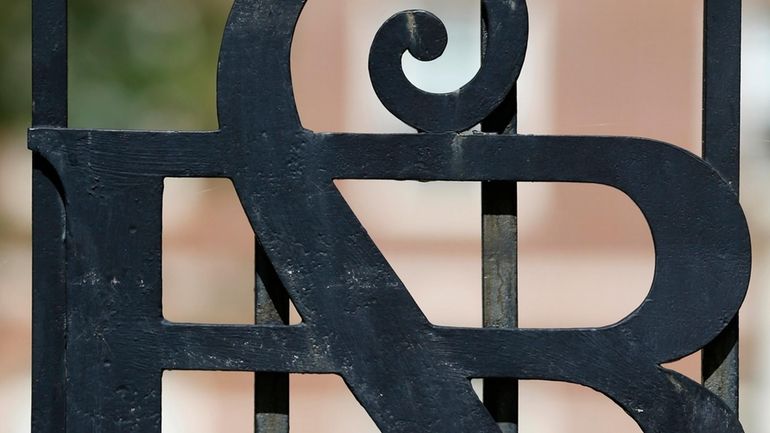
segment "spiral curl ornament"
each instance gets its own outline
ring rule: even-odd
[[[444,93],[431,93],[420,89],[410,82],[403,71],[402,56],[407,51],[420,61],[431,61],[443,54],[448,42],[446,28],[439,18],[425,10],[406,10],[391,16],[380,28],[375,36],[369,55],[369,72],[374,89],[379,99],[390,112],[405,123],[423,132],[458,132],[470,129],[486,117],[503,102],[518,78],[525,57],[528,35],[528,14],[525,0],[482,0],[482,24],[484,32],[482,51],[482,65],[474,77],[462,87],[452,92]]]

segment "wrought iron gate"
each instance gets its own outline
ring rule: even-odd
[[[647,432],[742,432],[737,416],[737,312],[747,290],[750,267],[749,233],[738,199],[740,44],[740,0],[705,0],[704,42],[703,159],[663,142],[631,137],[533,136],[516,134],[516,82],[527,46],[528,20],[525,0],[483,0],[483,63],[478,75],[456,92],[431,95],[411,85],[400,67],[405,50],[423,61],[439,57],[448,39],[442,23],[428,11],[410,10],[395,15],[382,25],[372,45],[369,62],[371,79],[380,101],[397,117],[421,132],[413,134],[323,134],[303,129],[296,112],[289,69],[291,40],[303,0],[235,0],[223,37],[218,76],[219,130],[194,132],[80,130],[67,128],[67,17],[65,0],[33,0],[33,123],[28,142],[34,154],[33,433],[160,432],[161,372],[175,369],[256,371],[256,431],[264,433],[287,431],[288,372],[339,373],[383,432],[470,432],[517,431],[517,379],[559,380],[586,385],[611,397]],[[655,276],[649,295],[637,310],[617,324],[605,328],[533,330],[516,328],[516,181],[592,182],[619,188],[638,205],[650,225],[655,245]],[[484,296],[484,329],[445,328],[430,324],[396,277],[333,185],[333,179],[373,179],[482,181]],[[230,177],[259,240],[256,325],[175,324],[162,318],[160,244],[163,181],[164,177]],[[703,348],[703,386],[660,366]],[[300,326],[286,323],[289,296],[304,319]],[[486,379],[483,404],[472,393],[470,378]],[[483,134],[463,133],[480,122]]]

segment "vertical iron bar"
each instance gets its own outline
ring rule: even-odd
[[[67,0],[32,0],[33,21],[32,50],[33,69],[32,94],[32,126],[67,127]]]
[[[285,373],[274,373],[256,372],[255,377],[255,433],[289,433],[289,375]],[[269,324],[284,325],[289,323],[289,297],[260,243],[256,240],[255,245],[255,324]]]
[[[481,182],[482,231],[483,327],[514,328],[518,326],[517,297],[517,189],[516,182]],[[483,379],[483,400],[486,407],[499,426],[502,433],[518,433],[518,380],[505,378]],[[515,82],[513,87],[501,105],[481,123],[481,131],[502,134],[515,134],[517,127],[517,96]],[[482,9],[482,63],[486,46],[487,31]]]
[[[515,182],[482,182],[482,261],[483,283],[483,327],[511,328],[517,328],[517,191]],[[496,379],[484,379],[483,398],[485,405],[503,433],[516,433],[518,429],[518,382],[514,379]]]
[[[32,297],[33,320],[32,329],[32,433],[62,433],[66,431],[65,367],[65,325],[66,295],[65,272],[65,217],[62,191],[54,169],[38,154],[33,154],[32,193],[32,242],[33,258]],[[67,0],[32,0],[32,126],[67,127]]]
[[[741,0],[704,0],[703,112],[702,139],[703,158],[716,168],[733,187],[737,196],[739,190],[740,110]],[[702,350],[702,379],[705,386],[723,399],[732,410],[738,413],[739,368],[738,343],[738,314],[718,337]]]

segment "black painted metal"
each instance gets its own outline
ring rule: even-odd
[[[518,239],[517,212],[517,186],[515,182],[481,182],[482,231],[483,325],[487,327],[512,329],[518,327],[518,282],[517,243]],[[518,383],[516,379],[504,378],[491,378],[483,381],[483,401],[493,418],[497,421],[502,433],[516,433],[518,429]]]
[[[517,190],[516,182],[488,182],[481,182],[482,238],[482,290],[483,326],[498,328],[518,328],[518,249]],[[519,400],[518,380],[509,378],[491,378],[483,380],[483,403],[497,423],[502,433],[518,433],[518,407]],[[504,100],[481,124],[481,131],[502,134],[515,134],[517,126],[517,91],[515,83]],[[482,61],[486,61],[487,37],[487,28],[482,22]]]
[[[285,373],[255,373],[255,433],[287,433],[289,429],[289,375]],[[255,249],[255,284],[255,300],[256,306],[255,323],[262,325],[289,325],[289,297],[260,242],[256,242]]]
[[[718,170],[735,191],[737,196],[739,188],[740,112],[741,22],[741,0],[706,0],[704,4],[704,63],[702,148],[703,158]],[[734,412],[738,413],[738,314],[717,338],[704,348],[702,356],[702,379],[705,386],[723,399]]]
[[[66,261],[64,240],[65,222],[64,195],[63,187],[54,167],[38,153],[33,153],[32,191],[33,207],[33,268],[32,291],[33,314],[32,333],[32,430],[36,433],[64,433],[66,428],[65,417],[66,393],[65,354],[65,330],[66,314],[65,265]],[[33,127],[67,127],[67,9],[65,1],[33,0],[33,81],[32,94],[33,100],[32,119]]]
[[[285,376],[289,372],[339,374],[383,432],[494,432],[500,429],[471,389],[470,378],[560,380],[588,386],[612,398],[648,433],[743,432],[735,412],[717,394],[660,364],[694,353],[724,331],[744,300],[750,271],[750,238],[736,192],[737,135],[718,135],[722,127],[735,132],[737,117],[717,115],[725,100],[736,102],[734,66],[738,27],[734,27],[734,1],[707,0],[705,160],[664,142],[626,137],[533,136],[491,133],[459,134],[488,115],[507,98],[520,68],[526,44],[526,10],[524,0],[485,0],[485,55],[480,74],[457,94],[430,95],[404,83],[398,60],[406,48],[420,58],[434,58],[443,48],[447,38],[438,19],[423,11],[408,11],[391,18],[378,32],[369,60],[373,83],[385,106],[424,134],[328,134],[303,129],[296,111],[289,68],[291,37],[304,3],[300,0],[236,0],[224,33],[218,75],[219,130],[194,132],[77,130],[66,128],[65,6],[63,0],[35,0],[35,121],[28,142],[35,155],[34,432],[160,432],[161,371],[177,369],[253,371],[275,384],[275,391],[257,392],[257,418],[273,409],[259,396],[278,396],[275,414],[283,413]],[[591,182],[619,188],[637,204],[648,221],[655,244],[655,276],[649,295],[636,311],[613,326],[594,329],[466,329],[430,325],[334,186],[334,179],[406,179],[499,182],[533,181]],[[161,209],[164,177],[227,177],[232,179],[264,254],[259,254],[256,325],[216,325],[173,323],[163,319],[161,304]],[[284,288],[303,318],[301,325],[286,325]]]

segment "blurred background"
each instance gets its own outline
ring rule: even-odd
[[[585,0],[579,1],[531,0],[529,49],[519,85],[519,133],[558,134],[633,135],[663,140],[700,154],[703,0]],[[215,81],[218,46],[231,1],[223,0],[70,0],[70,126],[89,128],[208,130],[216,128]],[[634,310],[648,291],[653,275],[653,246],[648,227],[636,206],[620,191],[593,185],[520,183],[519,188],[520,327],[608,326]],[[381,23],[394,13],[407,8],[424,8],[438,15],[447,26],[450,40],[444,56],[426,64],[404,56],[408,77],[428,91],[450,91],[469,81],[480,65],[480,0],[309,0],[295,36],[292,61],[295,94],[304,127],[318,131],[409,132],[409,128],[389,114],[375,97],[367,72],[368,47]],[[362,181],[337,182],[341,192],[427,316],[436,325],[481,326],[480,187],[477,183]],[[0,23],[0,263],[0,432],[29,433],[31,332],[30,153],[26,150],[25,131],[30,121],[30,1],[4,2]],[[164,197],[164,313],[169,320],[209,323],[253,323],[253,236],[229,180],[167,179]],[[770,148],[770,0],[744,0],[743,65],[742,200],[752,230],[754,266],[751,288],[741,316],[741,418],[747,433],[770,430],[770,368],[770,324],[768,287],[770,280]],[[166,372],[163,384],[163,433],[252,432],[252,373]],[[521,433],[612,433],[641,432],[634,422],[607,398],[583,386],[528,380],[521,384]],[[291,375],[291,432],[374,432],[379,431],[339,378],[329,375]],[[699,353],[671,366],[695,379],[699,378]]]

